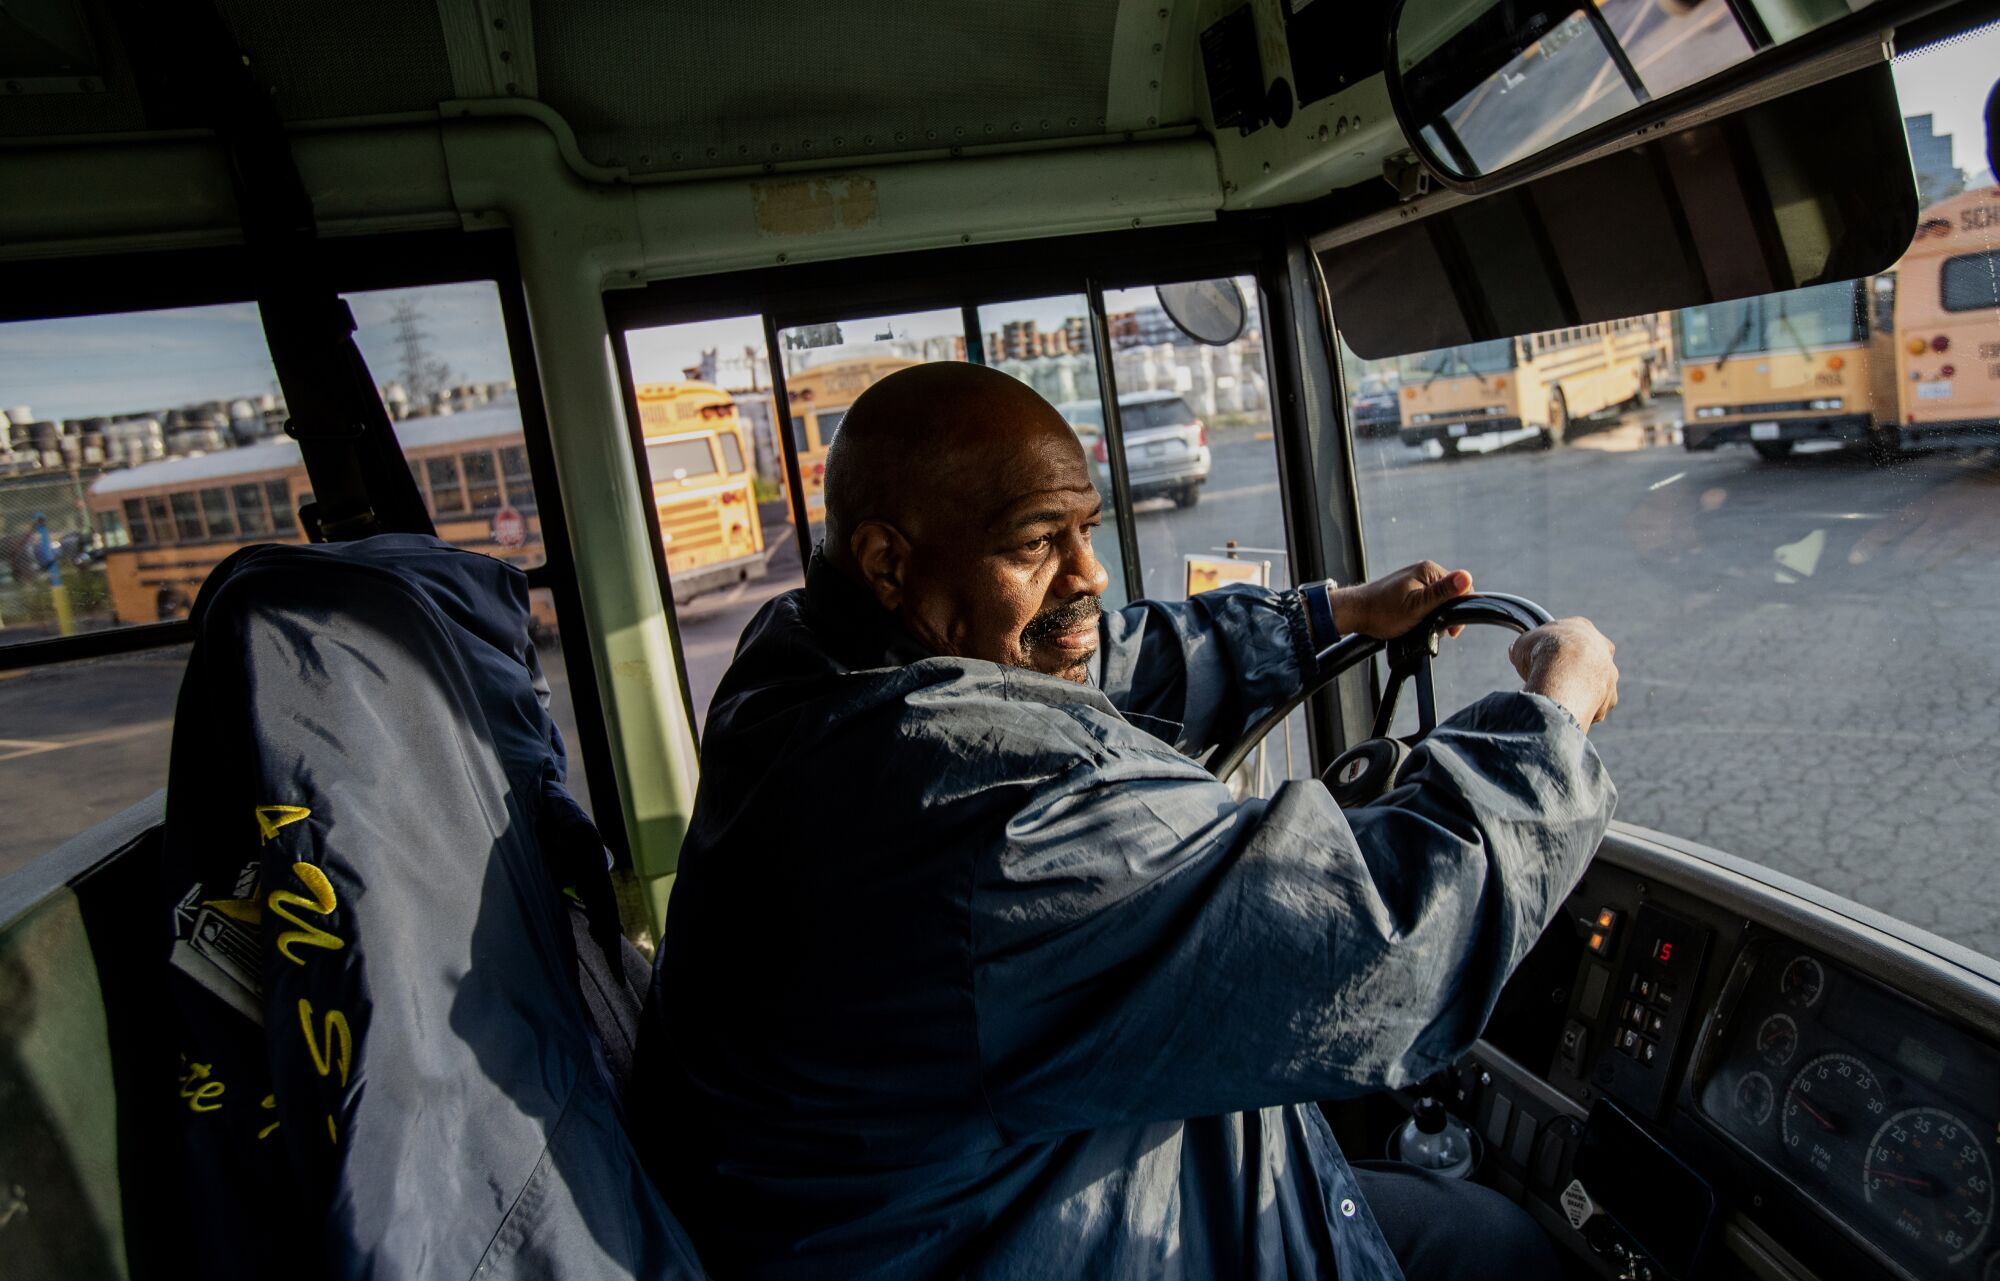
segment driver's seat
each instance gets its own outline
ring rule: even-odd
[[[629,1068],[635,986],[644,987],[644,965],[618,937],[598,835],[563,787],[564,759],[528,638],[528,588],[519,570],[422,535],[387,535],[344,545],[254,547],[229,558],[212,576],[192,614],[198,637],[178,704],[162,854],[167,989],[181,1060],[173,1111],[191,1214],[185,1268],[206,1275],[281,1275],[317,1258],[335,1275],[416,1277],[563,1276],[698,1277],[701,1273],[684,1233],[644,1174],[624,1128],[611,1065]]]

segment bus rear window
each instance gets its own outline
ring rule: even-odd
[[[1942,263],[1940,288],[1941,306],[1946,312],[1959,312],[2000,308],[2000,249],[1950,257]]]
[[[724,470],[732,475],[744,471],[744,458],[738,437],[732,432],[726,432],[716,437],[722,449]]]
[[[716,473],[717,468],[706,437],[648,445],[647,450],[648,465],[654,482]]]

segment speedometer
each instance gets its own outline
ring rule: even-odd
[[[1782,1136],[1787,1152],[1836,1183],[1852,1187],[1846,1180],[1859,1176],[1870,1135],[1887,1109],[1883,1089],[1871,1069],[1856,1056],[1834,1052],[1813,1058],[1794,1076],[1786,1092],[1781,1115]]]
[[[1870,1145],[1863,1174],[1863,1192],[1869,1204],[1880,1209],[1894,1230],[1956,1264],[1971,1255],[1986,1237],[1995,1206],[1992,1168],[1974,1130],[1957,1116],[1934,1107],[1914,1107],[1893,1114],[1879,1127]]]

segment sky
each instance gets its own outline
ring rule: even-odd
[[[276,382],[255,304],[235,304],[0,324],[0,413],[27,406],[39,420],[103,416],[274,393]],[[419,304],[432,357],[450,364],[453,382],[490,382],[512,378],[496,287],[488,281],[348,295],[358,325],[357,340],[379,384],[399,378],[401,361],[391,316],[398,299],[407,297]]]

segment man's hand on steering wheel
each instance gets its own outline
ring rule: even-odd
[[[1531,692],[1541,694],[1563,705],[1586,732],[1608,715],[1618,702],[1618,672],[1614,659],[1616,646],[1586,618],[1572,617],[1558,620],[1516,637],[1508,656]]]
[[[1359,634],[1386,640],[1404,635],[1446,602],[1472,592],[1472,574],[1463,570],[1448,571],[1435,561],[1425,560],[1360,585],[1338,588],[1332,594],[1334,622],[1342,634]],[[1457,636],[1463,627],[1453,626],[1448,634]]]

